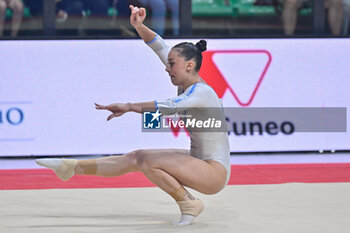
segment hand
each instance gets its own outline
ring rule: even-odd
[[[142,25],[144,20],[145,20],[146,16],[146,12],[145,8],[141,8],[135,7],[132,5],[129,6],[129,7],[131,11],[130,20],[131,25],[135,28]]]
[[[112,114],[108,116],[107,121],[108,121],[115,117],[118,117],[129,111],[129,108],[127,104],[120,103],[116,103],[105,106],[106,105],[102,105],[95,103],[95,106],[97,110],[107,110],[111,112],[112,112]]]

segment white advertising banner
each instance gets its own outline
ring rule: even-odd
[[[189,138],[184,131],[169,133],[156,133],[142,132],[141,115],[129,113],[107,122],[108,112],[95,110],[94,103],[107,104],[118,102],[141,102],[174,97],[177,91],[172,85],[163,65],[155,54],[140,40],[50,40],[42,41],[31,40],[27,41],[0,41],[0,156],[57,155],[118,154],[141,148],[189,148]],[[225,107],[255,108],[260,107],[342,107],[350,108],[350,39],[209,39],[200,74],[213,88],[223,101]],[[322,150],[350,150],[349,121],[346,132],[314,133],[296,132],[289,134],[279,133],[274,135],[253,133],[237,134],[231,127],[232,122],[228,119],[229,138],[232,152],[289,151]],[[168,40],[169,45],[175,45],[183,40]]]

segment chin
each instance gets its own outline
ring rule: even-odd
[[[180,85],[176,82],[176,81],[171,79],[172,84],[176,86]]]

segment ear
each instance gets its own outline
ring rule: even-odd
[[[189,72],[195,68],[195,63],[191,60],[189,61],[188,62],[186,66],[186,71]]]

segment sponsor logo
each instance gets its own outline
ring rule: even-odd
[[[30,108],[27,107],[33,103],[29,101],[0,101],[0,143],[12,142],[27,141],[32,141],[35,139],[32,137],[27,137],[27,133],[25,131],[26,123],[28,127],[28,110],[30,113]],[[0,148],[4,148],[1,145]]]
[[[219,98],[223,98],[228,94],[232,95],[239,105],[245,107],[251,105],[271,64],[272,58],[271,54],[265,50],[217,50],[213,51],[207,51],[203,53],[203,60],[201,69],[199,74],[216,92]]]
[[[13,108],[0,109],[0,124],[6,124],[16,126],[21,124],[24,120],[24,114],[23,110],[17,107],[11,107]]]
[[[280,124],[277,123],[272,121],[264,123],[262,122],[232,122],[231,123],[230,118],[226,117],[226,120],[228,124],[228,134],[229,136],[232,132],[235,136],[244,136],[251,135],[253,136],[254,134],[263,135],[263,133],[265,133],[269,135],[276,135],[280,132],[285,135],[289,135],[294,133],[295,131],[295,127],[293,123],[287,121]]]

